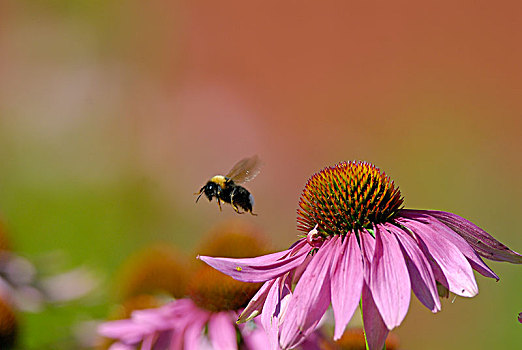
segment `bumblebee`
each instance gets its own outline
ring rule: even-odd
[[[235,211],[240,214],[249,212],[253,215],[257,215],[252,212],[254,202],[254,198],[247,189],[238,184],[247,182],[253,179],[258,175],[260,163],[258,156],[251,156],[253,157],[243,159],[236,163],[230,171],[225,175],[217,175],[211,178],[195,195],[197,195],[196,204],[200,198],[204,193],[210,202],[215,197],[221,212],[221,202],[230,203]],[[242,213],[239,208],[244,209]]]

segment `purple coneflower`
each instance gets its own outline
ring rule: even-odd
[[[345,162],[324,169],[310,178],[303,191],[298,209],[298,229],[307,234],[286,251],[247,259],[214,258],[205,256],[198,257],[218,270],[244,282],[265,282],[238,319],[243,322],[261,314],[261,322],[269,335],[273,348],[289,349],[298,345],[311,333],[331,303],[335,320],[334,339],[339,339],[360,301],[366,338],[369,349],[382,349],[388,332],[402,322],[409,307],[411,290],[424,305],[434,313],[442,309],[438,292],[450,291],[460,296],[471,297],[479,293],[473,271],[498,280],[498,276],[482,261],[481,256],[492,260],[522,263],[522,256],[508,248],[471,222],[455,214],[439,211],[402,209],[403,200],[399,190],[385,173],[367,162]]]
[[[191,277],[182,293],[185,296],[162,306],[141,310],[136,310],[131,313],[130,318],[107,322],[99,326],[99,333],[103,336],[119,340],[110,346],[110,350],[127,349],[151,349],[188,350],[192,349],[225,350],[241,349],[246,350],[266,350],[269,346],[268,337],[257,319],[238,325],[236,321],[240,313],[260,288],[260,284],[239,282],[199,262],[198,267],[192,269]],[[202,244],[200,250],[210,254],[218,254],[225,253],[234,256],[243,256],[244,246],[253,254],[262,254],[266,252],[264,245],[253,228],[236,222],[228,222],[212,232],[211,238]],[[134,295],[134,291],[152,290],[144,285],[159,286],[157,282],[170,277],[157,274],[154,279],[132,278],[132,288],[125,288],[127,295]],[[168,258],[170,268],[160,267],[163,263],[158,262],[154,264],[160,272],[167,272],[180,265]],[[148,268],[139,268],[138,264],[132,263],[135,272],[144,271],[153,272]],[[171,286],[171,283],[162,282],[163,286]],[[148,260],[154,260],[151,255]]]
[[[119,340],[110,347],[111,350],[150,349],[170,349],[219,350],[238,349],[238,340],[237,333],[239,332],[243,349],[264,350],[268,345],[268,340],[264,331],[256,322],[252,321],[238,326],[235,322],[238,315],[237,311],[227,310],[212,312],[199,307],[189,298],[177,300],[158,308],[134,311],[130,319],[113,321],[102,324],[99,329],[99,333],[107,337],[114,338]]]

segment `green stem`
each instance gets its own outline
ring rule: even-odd
[[[369,350],[369,346],[367,340],[366,331],[364,323],[363,313],[362,310],[363,310],[362,305],[362,299],[361,297],[359,305],[361,317],[363,329],[363,331],[365,342],[366,350]]]
[[[360,310],[362,323],[363,327],[363,331],[365,342],[366,350],[370,350],[369,347],[366,334],[366,330],[365,328],[363,315],[362,308],[362,297],[359,304]],[[384,350],[386,350],[386,344],[384,344],[383,349]]]

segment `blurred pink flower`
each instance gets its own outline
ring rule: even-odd
[[[233,311],[212,312],[198,307],[191,299],[178,299],[158,308],[134,311],[130,319],[119,320],[103,323],[98,330],[101,335],[119,340],[111,346],[110,350],[123,349],[178,349],[188,349],[229,350],[238,349],[238,339],[236,334],[238,330],[244,343],[242,349],[263,350],[268,348],[268,339],[264,331],[257,322],[252,321],[241,325],[235,324],[239,312]]]
[[[391,179],[373,165],[363,162],[349,162],[326,168],[310,178],[301,197],[298,228],[308,234],[287,250],[254,258],[234,259],[203,256],[198,257],[216,269],[240,281],[249,282],[265,282],[240,316],[241,321],[251,319],[261,313],[261,322],[268,334],[273,348],[276,343],[284,349],[294,348],[313,332],[331,302],[335,320],[334,340],[340,339],[360,300],[365,331],[369,349],[381,349],[390,330],[400,325],[409,308],[411,290],[424,305],[434,313],[441,309],[437,285],[460,296],[471,297],[479,293],[473,271],[498,280],[498,276],[483,262],[480,256],[493,260],[522,264],[522,256],[508,248],[471,222],[457,215],[439,211],[402,209],[403,198]]]

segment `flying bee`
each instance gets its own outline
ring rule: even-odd
[[[214,196],[221,211],[221,202],[230,203],[235,211],[240,214],[245,212],[249,212],[253,215],[258,215],[251,212],[254,204],[254,199],[250,192],[239,184],[250,181],[258,175],[260,163],[258,156],[251,156],[253,157],[243,159],[236,163],[230,171],[225,175],[217,175],[211,178],[195,195],[199,195],[196,200],[197,203],[202,194],[205,194],[210,202]],[[240,212],[239,208],[241,208],[245,211]]]

